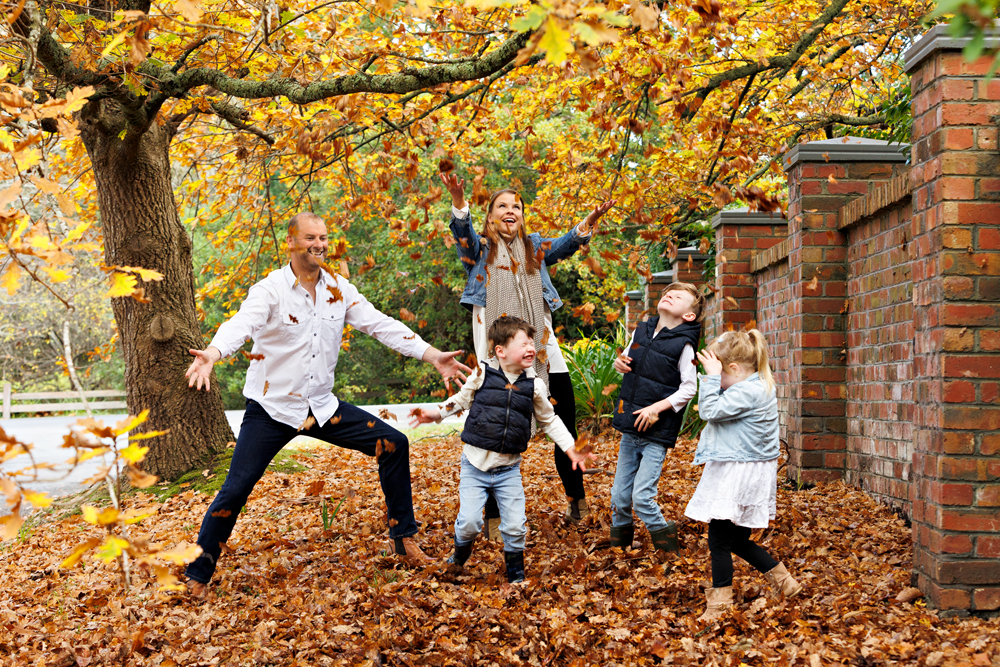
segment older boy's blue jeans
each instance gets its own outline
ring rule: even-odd
[[[650,532],[665,529],[667,525],[657,502],[658,485],[661,473],[662,465],[666,455],[666,449],[662,444],[623,432],[612,491],[612,525],[617,527],[631,525],[633,508]]]
[[[205,514],[197,542],[204,553],[187,567],[186,576],[197,582],[208,583],[216,568],[222,545],[228,541],[239,515],[256,483],[260,480],[272,459],[287,443],[300,433],[295,428],[274,420],[257,402],[247,399],[246,410],[225,482]],[[390,522],[389,537],[408,537],[418,533],[413,510],[409,462],[409,443],[405,435],[364,410],[341,401],[333,419],[322,425],[315,424],[300,434],[318,439],[371,456],[375,456],[378,439],[387,440],[396,444],[393,452],[383,452],[378,461],[379,478],[387,506]]]
[[[478,470],[463,453],[461,460],[461,468],[459,490],[460,502],[459,513],[455,523],[455,542],[459,547],[471,543],[482,530],[483,522],[482,514],[488,493],[491,489],[499,506],[501,523],[500,528],[505,552],[524,552],[526,537],[526,521],[525,498],[519,462],[513,465],[494,468],[488,471]]]

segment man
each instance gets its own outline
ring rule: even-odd
[[[222,325],[206,350],[189,350],[195,358],[186,373],[190,387],[207,389],[214,364],[253,338],[253,360],[248,370],[244,390],[247,407],[226,480],[203,519],[198,541],[204,553],[186,568],[190,593],[202,597],[245,501],[277,452],[299,433],[378,458],[380,481],[387,505],[393,551],[411,563],[430,562],[412,537],[417,531],[412,502],[407,439],[402,433],[357,407],[340,401],[332,394],[335,369],[345,324],[370,335],[399,353],[432,363],[447,382],[455,378],[465,380],[471,369],[454,359],[461,351],[443,353],[427,344],[400,322],[378,311],[344,278],[322,270],[328,245],[326,223],[316,215],[305,211],[291,218],[288,230],[289,264],[252,286],[237,315]]]

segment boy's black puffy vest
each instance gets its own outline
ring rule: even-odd
[[[524,372],[511,384],[504,373],[484,363],[482,367],[486,375],[483,384],[477,391],[470,409],[461,438],[463,442],[482,449],[507,454],[521,453],[525,451],[531,436],[531,420],[534,413],[533,398],[535,381]],[[514,389],[508,388],[513,383]]]
[[[679,388],[681,380],[679,361],[685,346],[689,344],[697,351],[702,327],[698,322],[683,322],[672,329],[664,328],[653,338],[659,317],[657,316],[637,326],[631,348],[623,352],[632,359],[631,372],[624,374],[618,399],[614,407],[613,427],[620,432],[634,435],[663,444],[669,448],[673,447],[681,426],[684,411],[676,412],[671,409],[660,412],[658,421],[646,430],[639,432],[634,425],[637,418],[634,412],[670,396]]]

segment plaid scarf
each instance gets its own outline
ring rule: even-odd
[[[519,317],[530,323],[535,329],[534,341],[536,350],[534,366],[537,377],[542,378],[547,388],[549,383],[547,354],[545,348],[548,337],[544,319],[545,306],[540,269],[532,275],[528,273],[523,241],[518,236],[511,242],[502,241],[498,244],[494,263],[486,267],[487,274],[485,315],[487,328],[502,314]],[[492,348],[488,354],[494,355]]]

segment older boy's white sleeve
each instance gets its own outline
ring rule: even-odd
[[[562,421],[555,412],[549,400],[547,389],[543,380],[535,377],[535,390],[533,399],[535,420],[542,429],[563,451],[567,451],[575,445],[575,441]]]
[[[478,365],[476,370],[462,386],[461,390],[456,394],[440,404],[438,408],[441,414],[442,419],[459,413],[468,410],[472,403],[476,392],[482,385],[485,375],[482,369],[482,365]]]
[[[695,354],[692,345],[685,345],[680,357],[678,364],[681,380],[678,390],[668,398],[675,412],[680,412],[697,393],[697,368],[694,362]]]

